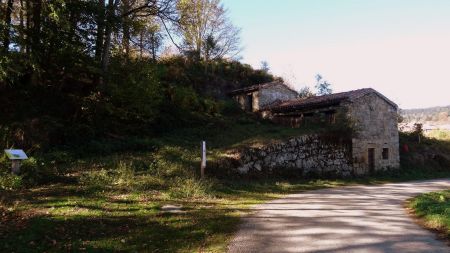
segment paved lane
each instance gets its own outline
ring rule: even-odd
[[[290,195],[255,207],[255,213],[244,218],[244,222],[229,246],[229,253],[246,252],[393,252],[450,252],[450,248],[440,241],[436,240],[434,234],[422,228],[411,219],[403,207],[405,200],[420,193],[450,188],[450,178],[441,180],[421,181],[403,183],[397,183],[373,186],[354,186],[319,190]]]

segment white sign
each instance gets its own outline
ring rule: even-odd
[[[5,152],[5,153],[10,160],[23,160],[28,159],[28,157],[23,150],[19,149],[8,149],[3,151]]]

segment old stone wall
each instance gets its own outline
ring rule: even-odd
[[[282,84],[272,85],[273,86],[264,87],[258,90],[250,91],[245,93],[234,95],[234,98],[238,103],[243,110],[249,111],[256,112],[268,105],[273,103],[278,100],[280,101],[284,101],[297,98],[298,94],[294,91],[289,89],[289,88]],[[251,101],[249,101],[248,97],[251,97]]]
[[[284,142],[267,145],[256,148],[248,148],[241,151],[236,159],[240,163],[236,170],[241,174],[282,174],[285,172],[294,173],[300,176],[306,176],[310,175],[319,176],[330,176],[347,177],[352,175],[353,171],[351,161],[351,147],[343,143],[335,142],[328,140],[318,135],[308,135],[294,138]]]
[[[367,174],[376,171],[391,168],[397,168],[400,166],[399,149],[399,138],[397,124],[397,108],[375,93],[372,93],[358,99],[352,103],[347,105],[349,115],[353,125],[354,135],[352,140],[353,154],[353,165],[355,169],[355,174]],[[374,161],[373,171],[371,171],[369,157],[369,148],[374,150]],[[383,149],[387,149],[387,156],[383,157]]]
[[[294,99],[298,97],[298,95],[295,91],[291,90],[287,87],[285,85],[279,84],[280,85],[276,85],[265,88],[260,90],[258,96],[258,109],[260,109],[268,105],[273,103],[278,100],[283,101]]]

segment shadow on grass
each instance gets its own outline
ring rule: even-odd
[[[168,252],[189,251],[201,249],[206,244],[210,245],[217,243],[233,232],[238,221],[238,217],[230,216],[225,210],[199,210],[184,214],[168,214],[145,216],[108,216],[94,217],[90,216],[80,217],[37,216],[30,218],[27,222],[26,229],[12,229],[3,232],[0,247],[0,252],[113,252]],[[209,242],[211,234],[216,235]]]

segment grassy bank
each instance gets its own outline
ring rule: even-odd
[[[291,193],[315,189],[353,184],[369,184],[444,177],[450,177],[450,170],[439,167],[442,159],[436,160],[435,150],[444,148],[449,143],[428,140],[416,145],[412,136],[402,136],[401,141],[410,145],[410,151],[402,156],[402,164],[411,164],[402,170],[385,173],[366,178],[339,180],[278,179],[252,180],[237,179],[219,180],[211,177],[205,180],[198,179],[199,162],[199,141],[205,139],[208,144],[208,155],[211,160],[221,156],[226,150],[245,145],[257,145],[307,133],[315,129],[292,129],[278,126],[243,115],[217,119],[201,128],[186,128],[161,134],[158,138],[96,143],[97,150],[90,146],[82,147],[86,151],[80,155],[79,150],[72,152],[61,150],[41,155],[36,155],[23,166],[23,174],[17,178],[7,174],[7,161],[0,162],[3,167],[0,176],[0,252],[109,252],[113,251],[134,252],[224,252],[228,241],[239,223],[239,216],[249,212],[254,205]],[[422,153],[421,162],[434,165],[430,169],[416,162],[417,153]],[[167,205],[179,207],[175,212],[165,212]]]
[[[450,240],[450,190],[428,193],[420,195],[414,198],[409,202],[409,206],[414,212],[421,220],[421,222],[424,226],[437,232],[445,239]]]
[[[224,252],[228,240],[238,224],[240,215],[249,211],[251,206],[280,196],[287,193],[341,185],[348,183],[343,181],[326,181],[320,180],[292,182],[275,181],[257,182],[233,182],[223,183],[211,181],[180,181],[178,186],[168,190],[129,190],[124,182],[118,182],[125,179],[118,179],[111,188],[64,184],[57,184],[14,192],[2,193],[2,201],[0,235],[1,239],[0,252],[54,252],[69,251],[108,252],[112,251],[141,252],[195,252],[204,250],[206,252]],[[172,213],[164,212],[163,207],[168,204],[180,206],[180,212]]]
[[[156,138],[147,138],[94,142],[74,150],[61,150],[39,155],[34,155],[22,167],[22,176],[11,176],[8,172],[8,163],[4,158],[0,164],[0,252],[59,252],[64,251],[85,252],[109,252],[113,251],[138,252],[189,252],[203,250],[207,252],[224,252],[229,237],[235,230],[241,214],[248,211],[251,206],[277,197],[283,194],[344,184],[347,182],[323,180],[287,182],[282,180],[258,181],[221,181],[214,179],[198,180],[200,140],[207,140],[209,162],[223,155],[226,150],[245,145],[259,145],[307,133],[313,129],[290,129],[257,119],[236,111],[233,116],[216,117],[204,126],[167,131]],[[181,206],[180,212],[168,213],[163,210],[166,205]]]
[[[224,252],[228,241],[239,223],[239,217],[250,211],[252,206],[281,196],[285,194],[315,189],[353,184],[374,184],[392,181],[400,181],[423,178],[423,173],[406,171],[390,175],[352,180],[297,180],[235,181],[231,182],[210,180],[203,181],[186,179],[179,179],[177,183],[165,189],[145,188],[147,184],[139,183],[139,175],[132,176],[126,172],[97,184],[102,176],[97,175],[90,179],[84,178],[81,183],[48,185],[25,190],[2,192],[0,236],[0,252],[59,252],[63,251],[82,252],[108,252],[113,251],[136,252]],[[166,205],[180,206],[179,212],[171,213],[163,211]],[[428,177],[450,176],[446,174],[428,174]]]

